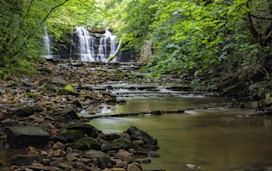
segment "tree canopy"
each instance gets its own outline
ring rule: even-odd
[[[159,76],[164,73],[174,71],[182,78],[189,72],[193,73],[195,77],[205,74],[216,74],[218,70],[228,73],[234,72],[238,69],[246,69],[250,66],[255,65],[255,69],[268,70],[263,66],[270,62],[271,53],[272,15],[272,2],[269,0],[236,0],[232,1],[214,0],[119,0],[115,1],[111,0],[45,0],[41,1],[33,0],[0,0],[1,4],[0,8],[1,12],[0,27],[1,27],[0,66],[6,68],[15,64],[22,63],[23,59],[30,61],[34,59],[42,53],[43,47],[40,40],[44,32],[44,26],[48,27],[51,32],[55,34],[56,38],[62,34],[61,28],[71,28],[82,25],[87,26],[97,26],[112,27],[117,35],[124,35],[123,41],[127,48],[135,48],[142,57],[147,60],[148,65],[147,69],[152,72],[152,76]]]

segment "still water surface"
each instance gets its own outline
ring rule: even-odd
[[[117,106],[113,113],[132,112],[155,110],[188,109],[197,108],[214,107],[207,109],[188,110],[183,114],[175,114],[155,116],[147,116],[123,118],[114,118],[98,119],[91,121],[91,124],[107,133],[120,132],[133,125],[147,132],[158,139],[160,158],[152,159],[152,163],[143,166],[147,169],[165,169],[168,171],[192,170],[186,167],[186,163],[195,164],[203,170],[212,171],[225,171],[256,167],[267,167],[272,166],[272,122],[269,118],[259,117],[252,118],[244,117],[237,117],[237,115],[243,115],[252,113],[256,113],[256,111],[237,109],[225,108],[225,99],[217,97],[181,97],[175,98],[159,97],[153,98],[129,98],[127,104]]]

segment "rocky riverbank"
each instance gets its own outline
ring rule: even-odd
[[[7,162],[1,161],[0,167],[12,170],[92,170],[120,170],[139,171],[143,170],[141,162],[148,163],[152,159],[138,160],[138,158],[158,157],[156,150],[158,149],[157,140],[145,132],[135,127],[131,127],[123,132],[116,134],[105,134],[88,123],[89,119],[85,119],[77,115],[78,112],[83,110],[94,111],[103,103],[109,104],[124,103],[124,101],[117,101],[116,96],[109,92],[102,89],[95,89],[85,85],[93,86],[111,81],[128,81],[131,72],[141,68],[136,64],[128,64],[125,70],[121,64],[116,63],[110,64],[88,63],[78,63],[74,61],[62,61],[64,65],[59,61],[48,61],[41,64],[37,64],[36,69],[42,74],[34,75],[13,75],[0,82],[1,91],[0,92],[0,120],[1,124],[0,129],[0,149],[26,149],[26,151],[22,150],[20,154],[13,155]]]

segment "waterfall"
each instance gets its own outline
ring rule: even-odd
[[[94,56],[94,42],[93,38],[88,31],[87,28],[83,27],[76,27],[76,32],[79,38],[79,46],[81,58],[81,61],[88,61],[93,62],[95,61]]]
[[[110,32],[106,29],[106,30],[105,34],[102,35],[99,41],[99,46],[98,53],[97,57],[99,61],[103,62],[107,62],[107,58],[115,54],[116,48],[117,50],[117,45],[116,41],[117,37],[115,36]],[[110,45],[110,49],[108,49],[108,45]],[[109,52],[107,51],[110,50]]]
[[[70,36],[67,34],[69,30],[64,32],[60,38],[62,40],[56,40],[50,39],[49,35],[48,35],[46,27],[44,27],[44,34],[43,38],[46,52],[43,56],[44,58],[55,59],[73,59],[80,60],[86,62],[113,62],[122,61],[126,61],[124,53],[122,51],[122,55],[119,55],[121,45],[121,41],[117,42],[117,37],[115,36],[108,30],[104,32],[100,31],[93,32],[89,32],[86,27],[78,26],[71,32]],[[72,39],[66,39],[70,37]],[[112,57],[115,56],[115,58]],[[117,58],[118,55],[118,60]]]
[[[45,33],[43,37],[43,38],[45,45],[46,55],[44,55],[42,56],[48,59],[53,58],[51,54],[51,44],[50,46],[51,41],[47,31],[47,29],[44,25],[44,29]]]

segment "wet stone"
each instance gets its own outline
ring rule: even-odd
[[[132,127],[128,128],[127,132],[131,137],[132,140],[142,140],[146,143],[144,144],[157,145],[157,139],[154,138],[144,131],[140,130],[136,127],[134,126],[130,126]]]
[[[7,128],[7,136],[8,144],[9,144],[11,148],[17,148],[29,146],[40,147],[47,145],[49,138],[49,134],[41,129],[41,128],[33,126],[21,126],[17,127],[11,127]]]

